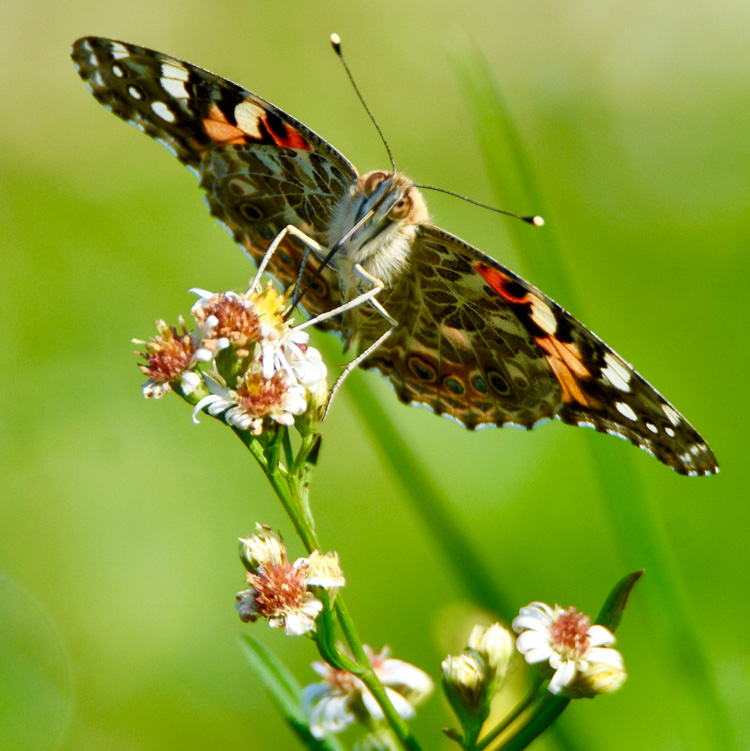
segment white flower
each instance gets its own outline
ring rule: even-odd
[[[242,430],[250,430],[255,436],[262,432],[264,418],[269,418],[285,426],[291,426],[294,422],[294,416],[303,414],[307,407],[305,387],[288,381],[286,374],[282,372],[275,372],[270,379],[264,378],[257,365],[245,373],[235,389],[228,389],[212,379],[207,379],[207,385],[212,393],[198,402],[193,409],[193,420],[197,423],[197,414],[205,408],[212,417],[223,414],[226,423]]]
[[[382,709],[361,680],[348,671],[335,669],[325,663],[316,662],[311,666],[324,680],[307,686],[302,690],[302,705],[309,718],[311,731],[314,737],[321,738],[327,733],[338,733],[357,720],[367,723],[368,717],[375,721],[385,719]],[[364,645],[368,659],[398,714],[404,719],[410,719],[415,715],[414,708],[428,697],[434,687],[431,678],[419,668],[403,661],[391,658],[387,646],[378,655],[368,645]]]
[[[557,605],[553,608],[541,602],[534,602],[520,610],[519,616],[513,620],[513,628],[519,635],[516,645],[528,663],[533,664],[547,661],[555,671],[549,685],[549,691],[556,694],[572,683],[578,673],[587,672],[592,663],[600,663],[615,667],[622,666],[622,657],[617,650],[609,648],[615,641],[614,635],[602,625],[590,625],[590,618],[572,607],[564,609]]]
[[[265,618],[271,627],[283,627],[288,635],[301,635],[310,631],[315,627],[315,620],[323,609],[323,603],[308,589],[313,586],[327,589],[331,595],[344,584],[344,578],[339,565],[336,553],[321,554],[315,549],[308,558],[299,558],[293,563],[289,562],[285,546],[280,537],[267,526],[257,524],[258,534],[240,540],[242,547],[240,555],[246,567],[250,569],[246,575],[249,587],[236,595],[237,606],[241,620],[253,622],[259,617]]]
[[[327,589],[336,589],[345,585],[345,580],[338,559],[338,555],[335,551],[323,554],[316,550],[314,550],[307,559],[299,559],[305,562],[307,569],[306,573],[308,586],[312,586],[323,587]]]
[[[257,533],[246,538],[238,538],[242,545],[241,556],[251,567],[255,571],[266,565],[280,565],[286,558],[286,549],[280,537],[267,525],[256,523]]]

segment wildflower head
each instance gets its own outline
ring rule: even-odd
[[[255,573],[264,566],[280,564],[286,560],[286,549],[280,537],[267,525],[256,523],[256,534],[240,539],[240,556],[248,572]]]
[[[327,733],[338,733],[356,721],[371,727],[373,723],[384,720],[382,709],[361,680],[348,671],[336,669],[322,662],[315,662],[312,667],[324,680],[306,686],[302,693],[303,707],[309,717],[311,733],[318,739]],[[408,720],[414,716],[416,707],[430,695],[433,689],[433,681],[424,671],[406,662],[391,658],[387,646],[378,654],[365,644],[365,651],[375,673],[385,688],[389,698],[400,716]]]
[[[169,326],[162,320],[157,320],[156,325],[159,335],[153,337],[147,342],[140,340],[133,340],[138,344],[145,344],[145,353],[136,352],[147,361],[137,367],[150,379],[143,385],[143,393],[146,398],[159,398],[172,390],[172,384],[179,383],[182,391],[186,395],[193,393],[200,381],[200,377],[192,371],[198,361],[196,354],[198,349],[195,338],[188,332],[184,320],[180,318],[180,330],[174,326]]]
[[[547,661],[554,672],[548,688],[555,695],[570,686],[577,677],[587,673],[593,664],[599,663],[622,669],[623,677],[624,671],[622,657],[618,651],[611,648],[615,641],[614,635],[602,625],[591,625],[589,617],[572,607],[564,609],[557,605],[553,608],[541,602],[534,602],[522,609],[513,622],[513,628],[518,634],[517,647],[528,663],[533,664]]]
[[[202,337],[202,347],[212,354],[229,347],[233,347],[241,351],[242,356],[249,353],[249,347],[260,340],[260,321],[253,301],[250,296],[230,292],[213,294],[201,290],[201,297],[194,305],[191,311]]]
[[[283,627],[288,635],[300,635],[311,631],[315,626],[315,620],[323,609],[323,603],[311,592],[310,587],[319,587],[333,593],[345,583],[335,552],[322,555],[315,550],[310,558],[300,558],[290,564],[283,541],[265,525],[257,525],[257,534],[241,540],[241,557],[246,568],[248,588],[238,593],[236,597],[238,611],[241,619],[246,622],[253,622],[260,617],[265,618],[271,627]],[[325,564],[318,563],[311,572],[311,560],[314,555],[316,561],[325,560]]]
[[[183,396],[193,394],[194,416],[204,410],[235,428],[259,435],[273,425],[296,426],[303,435],[315,433],[324,414],[328,395],[327,372],[319,351],[308,344],[309,334],[290,325],[288,299],[270,284],[264,289],[252,288],[246,293],[224,292],[215,294],[205,290],[193,290],[199,297],[192,310],[196,330],[191,334],[182,319],[180,330],[161,321],[157,323],[159,335],[146,343],[145,362],[140,367],[150,378],[143,388],[147,397],[160,397],[179,382]]]

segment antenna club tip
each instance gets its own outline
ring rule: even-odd
[[[330,37],[330,42],[336,53],[340,53],[341,44],[341,40],[340,36],[336,33],[332,33]]]
[[[534,215],[536,216],[521,217],[525,222],[537,227],[541,227],[545,225],[545,220],[540,215]]]

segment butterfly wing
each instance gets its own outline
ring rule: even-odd
[[[211,213],[230,230],[236,241],[258,262],[274,237],[289,223],[322,241],[334,205],[357,178],[356,168],[320,136],[275,106],[238,85],[191,64],[143,47],[95,37],[79,39],[72,48],[73,63],[97,100],[114,113],[161,143],[201,178]],[[285,238],[269,266],[269,271],[285,287],[295,282],[303,248],[293,238]],[[305,298],[305,306],[312,315],[337,307],[340,300],[336,276],[325,268]],[[309,274],[316,272],[319,261],[311,256],[306,267]]]
[[[411,267],[381,301],[400,324],[388,340],[364,364],[381,370],[391,381],[401,401],[425,403],[436,412],[454,417],[470,428],[486,425],[514,425],[530,428],[543,419],[555,417],[567,423],[591,428],[627,439],[682,474],[711,474],[719,469],[709,446],[683,416],[627,363],[583,325],[543,293],[487,255],[435,226],[421,226],[411,257]]]

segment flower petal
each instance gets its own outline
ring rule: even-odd
[[[616,640],[614,635],[610,630],[603,626],[599,625],[594,625],[589,628],[588,633],[591,640],[591,647],[609,646],[615,643]]]
[[[562,663],[553,676],[548,687],[549,691],[554,694],[558,694],[563,687],[568,685],[572,681],[575,676],[577,671],[577,667],[575,661],[567,661]]]

